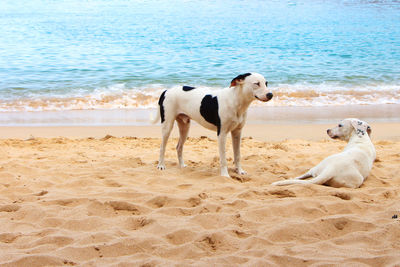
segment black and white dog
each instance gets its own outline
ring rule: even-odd
[[[166,145],[176,119],[179,129],[180,137],[176,148],[180,167],[185,167],[182,155],[183,146],[187,138],[190,125],[190,119],[194,120],[204,127],[217,132],[219,149],[220,160],[221,176],[229,177],[225,152],[226,138],[228,133],[231,132],[236,171],[240,174],[247,173],[241,168],[240,161],[240,152],[241,132],[246,120],[247,110],[251,102],[256,99],[265,102],[269,101],[274,95],[267,90],[267,83],[265,79],[262,75],[255,73],[247,73],[238,76],[231,81],[230,87],[220,90],[215,90],[185,86],[164,91],[161,95],[158,102],[160,108],[154,123],[161,117],[162,129],[162,140],[158,165],[157,168],[161,170],[165,169],[164,157]]]

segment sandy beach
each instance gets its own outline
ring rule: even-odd
[[[257,266],[377,266],[400,267],[400,0],[322,1],[163,1],[155,0],[137,1],[115,0],[21,1],[1,0],[0,10],[0,267],[89,266],[147,267],[182,266],[216,267]],[[327,137],[327,130],[346,118],[357,118],[370,124],[377,156],[371,172],[361,187],[356,189],[311,185],[272,186],[275,181],[298,177],[327,157],[344,149],[347,143]],[[158,108],[166,121],[173,112],[186,114],[204,123],[203,118],[221,131],[242,121],[246,109],[247,121],[242,132],[241,164],[247,174],[239,175],[234,172],[232,141],[229,133],[226,146],[229,178],[220,176],[217,135],[193,122],[183,152],[186,168],[179,168],[177,157],[178,128],[175,124],[165,155],[166,170],[157,170],[161,140],[161,123],[151,124]]]
[[[166,157],[167,170],[161,172],[156,169],[160,142],[158,126],[78,127],[2,127],[0,145],[0,265],[5,266],[165,266],[330,266],[335,265],[358,266],[400,266],[400,251],[400,213],[400,124],[388,122],[372,122],[373,139],[377,152],[377,159],[370,175],[360,189],[333,188],[318,185],[277,187],[269,185],[274,181],[299,175],[327,156],[343,149],[345,143],[328,139],[325,133],[330,124],[250,124],[245,127],[242,149],[242,164],[249,174],[239,177],[233,173],[232,152],[230,140],[227,145],[231,179],[218,176],[217,144],[213,133],[194,125],[185,147],[184,154],[188,168],[178,168],[175,149],[177,132],[173,133],[173,139],[169,142]]]

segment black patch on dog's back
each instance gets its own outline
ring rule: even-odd
[[[218,113],[219,109],[218,100],[216,96],[212,98],[212,95],[207,95],[202,99],[200,107],[200,113],[206,121],[216,126],[217,128],[217,132],[218,136],[220,134],[221,124],[220,118]]]
[[[163,103],[165,99],[165,94],[167,90],[163,91],[159,99],[158,103],[160,107],[160,111],[161,121],[162,124],[165,120],[165,116]]]
[[[183,86],[182,90],[183,88],[183,91],[190,91],[194,89],[195,89],[195,87],[187,86]]]

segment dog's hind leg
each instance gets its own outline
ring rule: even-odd
[[[184,114],[179,114],[176,118],[179,130],[179,140],[176,148],[177,152],[178,161],[181,168],[186,167],[184,163],[183,156],[183,147],[185,142],[187,138],[190,127],[190,117]]]
[[[274,185],[279,185],[277,186],[296,184],[317,184],[321,185],[324,184],[329,181],[332,177],[333,176],[329,175],[329,172],[323,172],[314,178],[307,180],[293,179],[278,181],[271,184]]]
[[[292,178],[298,180],[302,179],[306,179],[307,178],[312,177],[312,175],[310,171],[309,169],[309,171],[302,175],[295,178]]]
[[[168,140],[169,137],[174,124],[174,120],[165,120],[162,124],[162,140],[160,148],[160,153],[159,160],[157,168],[160,170],[164,170],[165,168],[165,164],[164,159],[165,155],[165,151]]]

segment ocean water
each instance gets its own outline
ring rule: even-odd
[[[103,1],[99,0],[39,0],[21,1],[1,0],[0,5],[0,112],[27,111],[97,109],[128,109],[154,107],[162,90],[178,86],[187,85],[219,89],[229,86],[230,80],[240,73],[258,72],[266,77],[275,96],[272,102],[262,105],[279,106],[310,106],[366,104],[400,104],[400,0],[294,0],[280,1],[247,0],[223,0],[209,1],[179,0],[175,1],[157,0],[130,1],[126,0]]]

